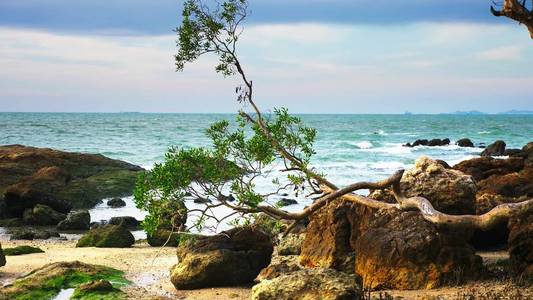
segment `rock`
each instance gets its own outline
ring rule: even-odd
[[[92,291],[113,291],[114,289],[112,285],[109,281],[105,280],[96,280],[80,285],[77,289],[80,291],[85,291],[83,292]]]
[[[194,203],[199,204],[204,204],[211,203],[212,201],[206,198],[195,198],[193,201]]]
[[[451,169],[447,169],[434,160],[425,157],[421,157],[415,161],[415,167],[405,172],[401,180],[401,188],[405,195],[409,197],[419,196],[424,197],[429,200],[436,209],[442,212],[450,214],[471,214],[475,212],[474,202],[476,191],[476,186],[471,176],[466,175],[459,171]]]
[[[45,240],[53,237],[55,238],[59,238],[60,236],[60,235],[57,231],[49,230],[38,230],[34,232],[34,239],[41,239]]]
[[[511,266],[516,273],[524,279],[533,280],[533,213],[530,211],[521,215],[515,215],[510,218],[509,225],[510,232],[508,241]]]
[[[0,267],[5,265],[6,263],[6,259],[4,253],[2,249],[1,244],[0,245]]]
[[[57,230],[89,230],[90,226],[90,213],[86,210],[80,211],[72,212],[67,215],[66,219],[60,222],[57,226]]]
[[[12,231],[11,233],[10,240],[31,240],[35,239],[35,234],[33,231],[25,229],[19,229],[21,230]]]
[[[125,227],[117,225],[107,225],[91,230],[80,238],[75,247],[88,247],[111,248],[126,248],[130,247],[134,244],[135,240],[133,236]]]
[[[464,233],[447,232],[443,230],[438,230],[434,224],[427,222],[418,211],[379,210],[370,220],[369,226],[356,241],[354,250],[356,254],[355,272],[363,277],[364,286],[373,289],[431,289],[449,283],[458,283],[477,277],[482,266],[481,258],[475,254],[474,249],[465,242]]]
[[[71,262],[57,262],[49,264],[34,270],[19,278],[12,284],[3,288],[0,292],[0,297],[4,296],[7,299],[54,299],[57,294],[64,288],[74,288],[85,283],[102,279],[119,284],[126,284],[127,282],[123,276],[124,272],[107,267],[87,264],[77,261]],[[106,297],[96,292],[84,295],[84,297],[75,294],[71,299],[125,299],[125,295],[117,290],[113,295],[106,292]]]
[[[288,234],[288,235],[282,238],[281,239],[277,247],[277,251],[278,255],[284,256],[285,255],[298,255],[301,253],[301,249],[303,242],[305,238],[305,234]]]
[[[131,230],[135,230],[139,229],[140,223],[142,223],[133,217],[129,216],[120,216],[118,217],[112,217],[108,222],[108,224],[115,225],[121,225]]]
[[[150,246],[155,247],[159,247],[163,246],[170,247],[176,247],[178,246],[180,241],[181,235],[180,233],[173,232],[169,230],[163,229],[158,229],[155,233],[150,235],[149,233],[147,236],[147,241]],[[173,236],[169,239],[170,238],[168,237],[172,235]]]
[[[339,272],[329,269],[306,269],[289,273],[270,280],[265,280],[253,287],[251,300],[281,300],[304,299],[339,300],[355,300],[364,299],[363,291],[360,278],[356,275]]]
[[[120,198],[113,198],[107,202],[107,205],[110,207],[117,208],[126,206],[126,202]]]
[[[503,154],[505,156],[522,156],[522,150],[520,149],[506,149]]]
[[[0,219],[0,227],[19,227],[24,226],[24,223],[22,219],[18,218],[11,218],[7,219]]]
[[[21,217],[25,210],[39,204],[46,205],[61,213],[68,213],[71,208],[91,208],[104,198],[125,196],[132,194],[135,185],[137,174],[144,169],[124,162],[107,158],[101,155],[72,153],[43,148],[28,147],[20,145],[0,146],[0,195],[5,195],[5,202],[11,217]]]
[[[419,139],[415,141],[412,145],[412,147],[421,146],[427,146],[429,142],[427,139]]]
[[[282,199],[276,202],[276,205],[279,207],[283,207],[298,204],[298,202],[296,200],[287,198],[282,198]]]
[[[464,139],[460,139],[456,142],[456,146],[457,145],[461,147],[474,147],[474,146],[473,142],[470,139],[466,138],[462,138]]]
[[[442,140],[440,139],[433,139],[429,141],[427,145],[430,146],[442,146],[449,145],[450,141],[448,138],[446,138]]]
[[[271,262],[268,266],[261,270],[258,276],[256,277],[255,282],[260,282],[264,280],[270,280],[278,277],[285,274],[297,271],[302,269],[298,263],[298,255],[289,255],[287,256],[273,256]]]
[[[40,204],[38,204],[32,209],[26,209],[23,215],[23,219],[24,223],[32,225],[56,225],[63,220],[66,219],[66,215],[58,212],[48,206]]]
[[[24,245],[20,246],[19,246],[12,248],[8,248],[4,249],[4,255],[9,256],[14,256],[30,254],[39,253],[45,253],[42,249],[35,247]]]
[[[178,263],[171,272],[171,281],[177,289],[193,289],[217,286],[234,286],[252,282],[262,269],[269,265],[273,249],[270,237],[261,231],[250,227],[237,227],[213,236],[195,236],[181,242],[177,249]]]
[[[487,178],[494,175],[503,175],[519,171],[523,169],[525,165],[524,163],[524,159],[520,158],[498,159],[490,157],[482,157],[478,158],[474,158],[469,160],[463,161],[452,167],[460,171],[473,177],[475,181],[479,181]]]
[[[486,147],[484,151],[482,151],[481,156],[503,156],[505,151],[506,144],[503,140],[499,140]]]

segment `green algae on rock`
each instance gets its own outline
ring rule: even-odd
[[[20,246],[19,246],[11,248],[5,248],[3,251],[5,256],[14,256],[30,254],[39,253],[45,253],[42,249],[35,247],[24,245]]]
[[[130,247],[135,243],[135,239],[133,235],[125,227],[118,225],[106,225],[104,226],[95,228],[91,230],[81,237],[77,243],[75,247],[88,247],[111,248],[126,248]]]
[[[117,290],[110,293],[122,294],[118,289],[131,283],[123,278],[124,272],[104,266],[86,264],[78,261],[73,262],[58,262],[46,265],[33,271],[17,280],[12,284],[0,289],[0,299],[26,300],[35,299],[51,299],[63,289],[74,288],[86,283],[97,280],[106,280],[113,283],[113,287]],[[87,292],[88,294],[82,299],[118,299],[110,297],[105,298],[91,292]]]

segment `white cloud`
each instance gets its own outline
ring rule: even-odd
[[[499,61],[520,60],[522,57],[522,53],[524,49],[523,47],[514,45],[509,45],[511,46],[507,46],[499,47],[480,52],[476,56],[478,59],[492,61]]]

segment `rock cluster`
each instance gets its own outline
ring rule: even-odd
[[[230,286],[244,284],[252,282],[263,268],[270,264],[273,247],[270,237],[261,231],[250,227],[237,227],[213,236],[192,236],[188,239],[181,241],[177,249],[178,263],[171,272],[171,281],[177,289],[192,289],[216,286]]]
[[[404,146],[407,147],[426,146],[434,147],[435,146],[445,146],[450,144],[450,139],[446,138],[444,139],[440,139],[436,138],[438,139],[433,139],[429,140],[425,139],[418,139],[414,142],[412,144],[410,143],[405,144]]]
[[[67,215],[66,219],[58,223],[57,228],[59,230],[89,230],[90,226],[90,220],[91,220],[89,212],[86,210],[71,212]]]
[[[75,247],[88,247],[111,248],[124,248],[131,247],[135,242],[134,236],[133,236],[128,229],[120,225],[112,225],[107,225],[92,229],[80,238],[77,243]]]
[[[55,225],[62,221],[72,208],[91,208],[104,198],[132,194],[137,175],[143,168],[120,161],[107,158],[101,155],[64,152],[50,149],[29,147],[18,145],[0,146],[0,218],[19,218],[33,225]],[[47,216],[40,215],[44,208]]]

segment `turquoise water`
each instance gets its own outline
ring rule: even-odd
[[[342,185],[355,180],[384,178],[399,168],[410,167],[418,156],[426,155],[453,163],[477,155],[481,149],[463,148],[455,146],[406,148],[401,145],[419,138],[449,138],[453,141],[465,137],[471,138],[476,143],[490,143],[498,139],[506,140],[508,147],[520,147],[533,139],[533,115],[488,115],[472,116],[450,115],[301,115],[305,122],[318,129],[318,135],[314,165],[327,174],[333,180]],[[234,115],[212,114],[150,114],[128,113],[115,114],[85,113],[76,114],[62,113],[0,113],[0,144],[21,144],[42,147],[49,147],[69,151],[96,153],[123,160],[149,168],[156,162],[162,161],[166,149],[172,145],[185,147],[206,146],[209,142],[204,135],[204,130],[214,121],[222,119],[233,119]]]
[[[483,143],[488,144],[498,139],[506,140],[509,148],[518,148],[533,140],[533,116],[484,115],[478,116],[443,115],[302,115],[303,121],[319,130],[316,145],[317,154],[312,164],[319,170],[327,174],[329,179],[341,186],[357,181],[383,179],[399,169],[411,167],[418,156],[425,155],[454,164],[462,160],[478,156],[482,148],[462,148],[452,144],[457,140],[467,136],[476,144]],[[210,145],[203,132],[212,122],[223,119],[234,119],[234,115],[210,114],[140,114],[136,113],[108,114],[24,113],[0,113],[0,144],[20,144],[89,153],[100,153],[109,157],[124,160],[148,168],[163,160],[165,151],[171,146],[192,147]],[[136,208],[131,197],[126,197],[127,207],[115,209],[109,208],[104,202],[90,211],[92,221],[107,220],[112,216],[127,215],[142,219],[146,214]],[[419,138],[449,138],[453,141],[451,146],[406,148],[401,145]],[[260,192],[271,192],[275,189],[270,183],[274,172],[268,176],[259,178],[256,184]],[[289,191],[289,196],[298,200],[299,204],[287,207],[291,211],[299,210],[310,203],[309,199],[298,197]],[[190,200],[187,205],[190,209],[198,206]],[[137,238],[144,237],[142,232],[135,232]],[[230,212],[222,210],[215,213],[222,215]],[[272,203],[280,197],[273,196]],[[218,230],[225,229],[223,224]]]

